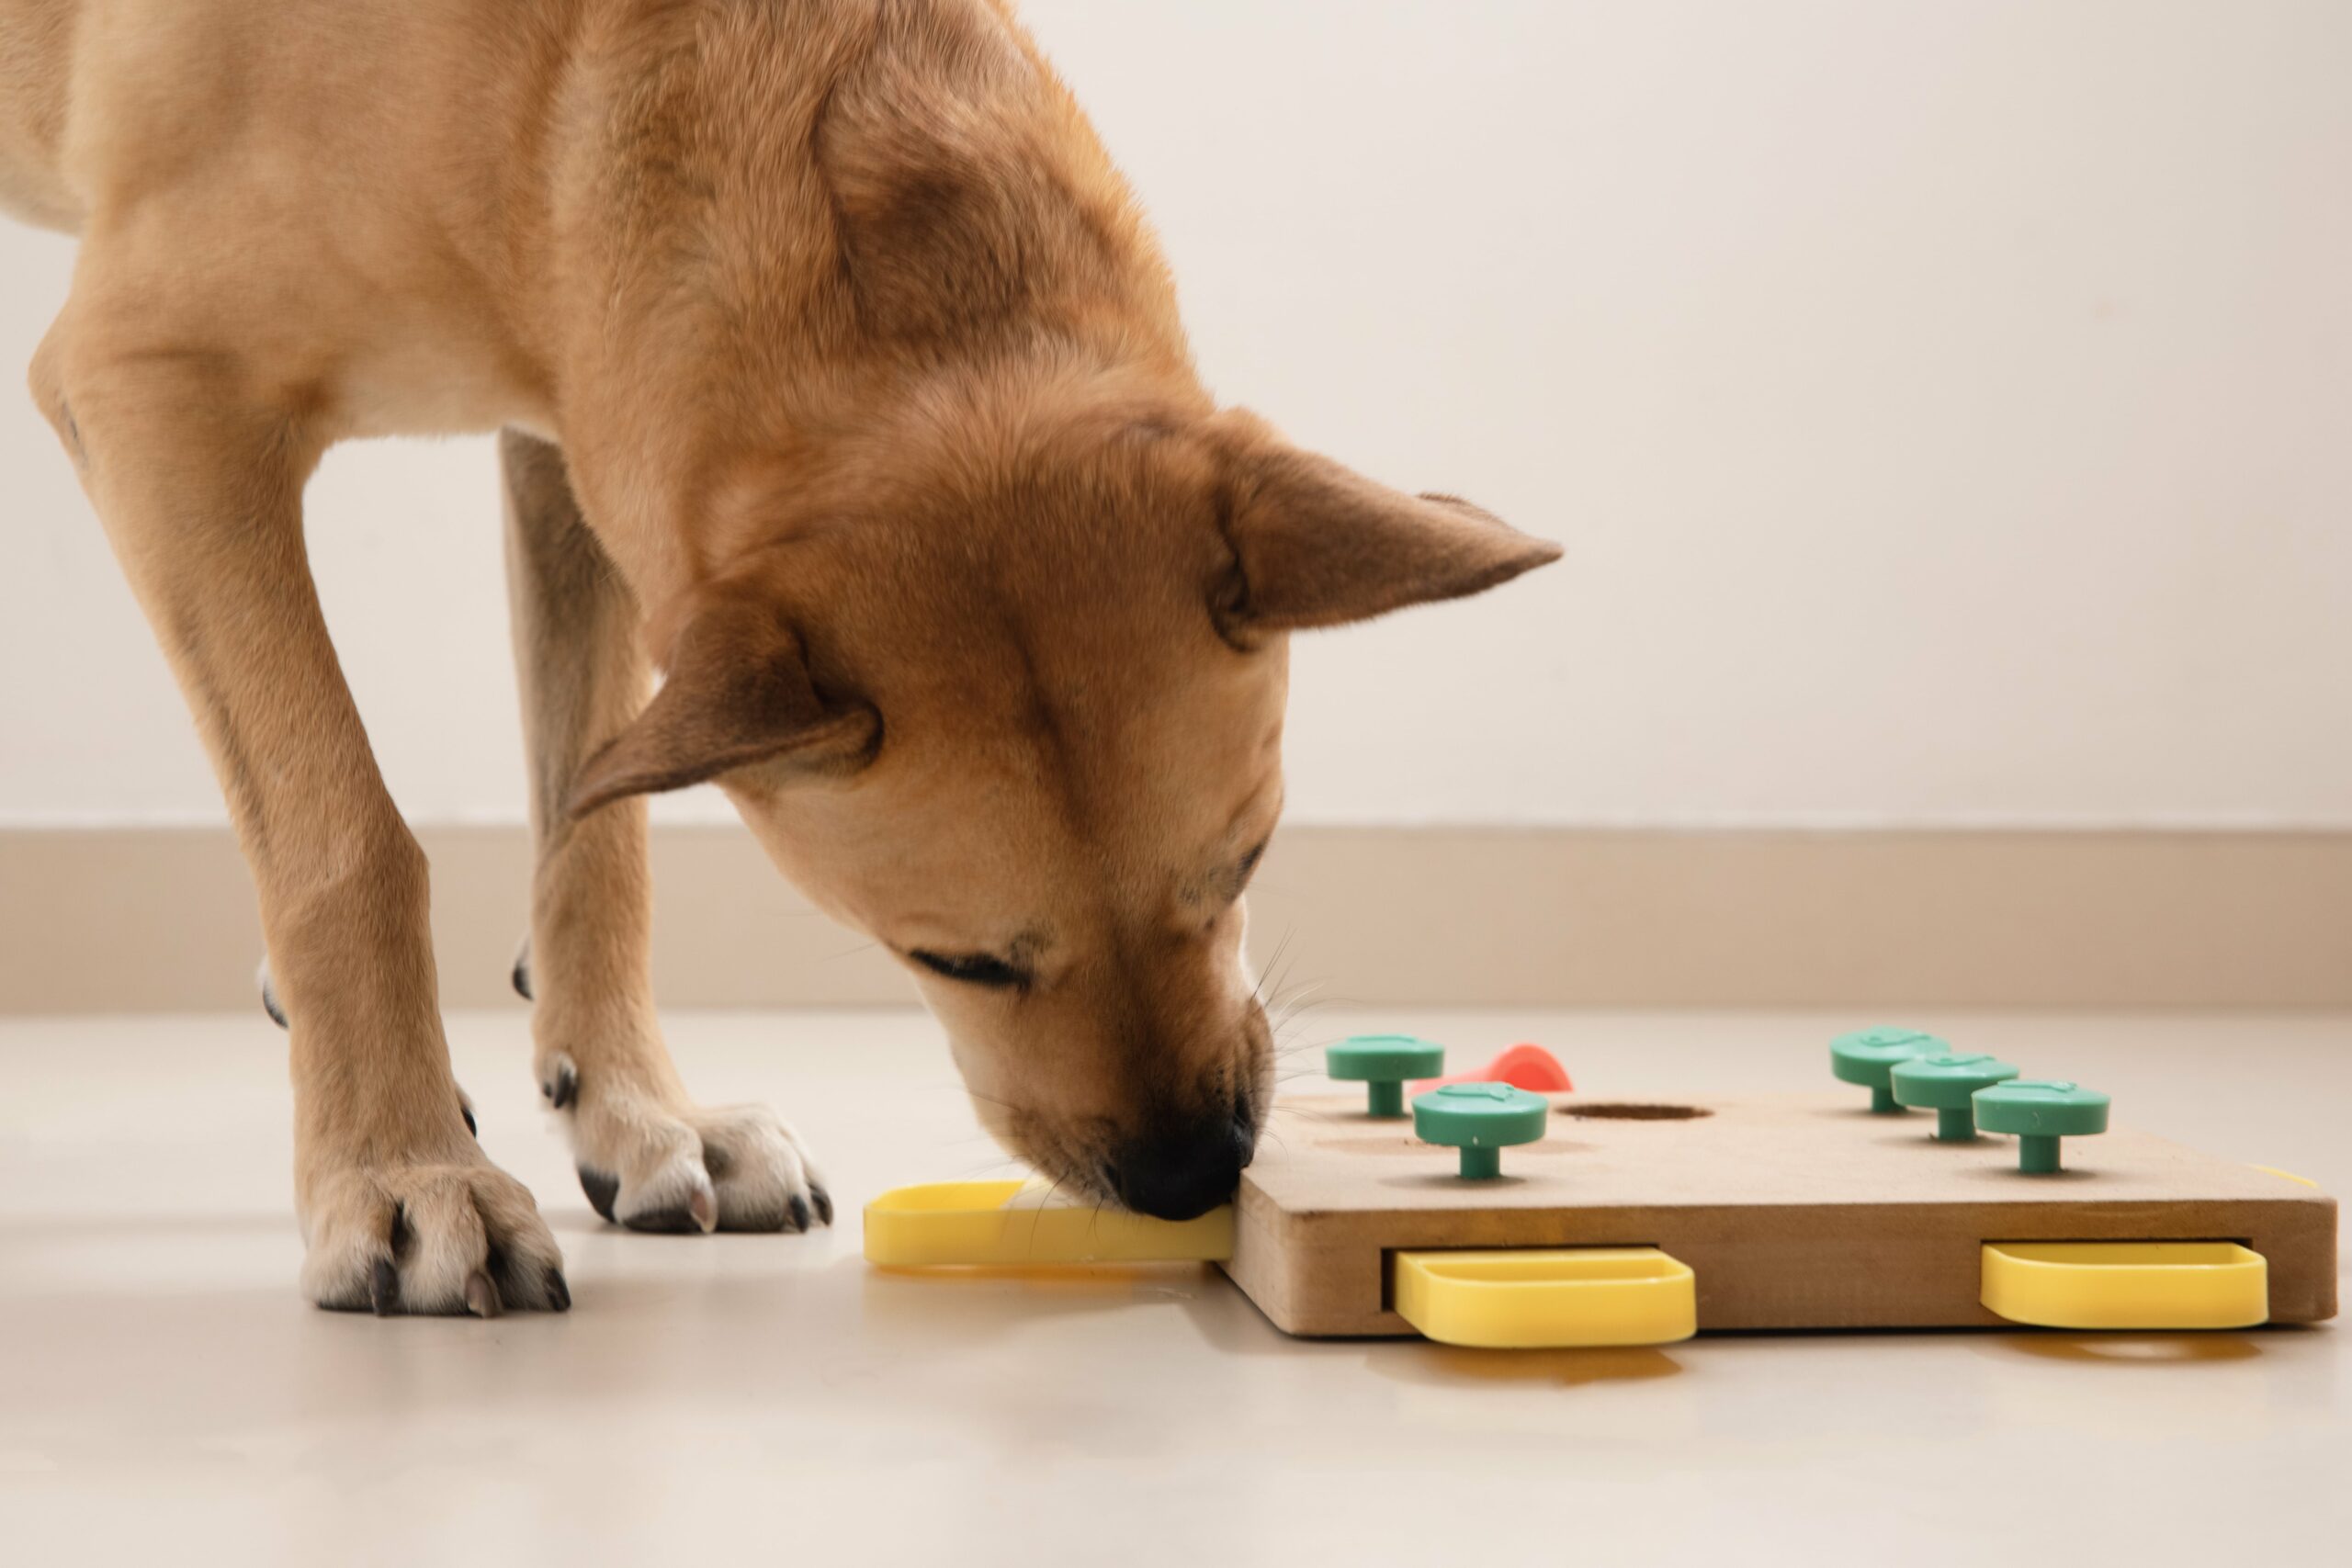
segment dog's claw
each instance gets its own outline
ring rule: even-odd
[[[274,982],[266,959],[256,974],[264,1010],[272,1021],[283,1030],[291,1029],[288,1018],[275,991]]]
[[[579,1080],[577,1071],[568,1057],[559,1056],[554,1063],[552,1076],[549,1081],[542,1085],[542,1091],[552,1108],[560,1111],[571,1108],[577,1103],[579,1093]]]
[[[793,1195],[788,1201],[790,1223],[789,1228],[797,1233],[805,1233],[809,1227],[812,1217],[812,1212],[809,1202],[797,1195]]]
[[[598,1215],[609,1223],[615,1222],[615,1206],[620,1186],[618,1179],[582,1165],[576,1170],[584,1194]]]
[[[549,1269],[545,1279],[545,1291],[550,1309],[559,1313],[568,1312],[571,1305],[571,1297],[566,1279],[560,1269]]]
[[[389,1316],[399,1314],[401,1292],[399,1271],[390,1258],[379,1258],[373,1264],[370,1283],[370,1306],[377,1316]]]
[[[829,1192],[824,1187],[811,1184],[810,1195],[817,1214],[823,1225],[831,1226],[834,1215],[834,1207]]]
[[[703,1233],[709,1234],[716,1231],[718,1221],[718,1204],[715,1192],[708,1187],[697,1188],[689,1199],[687,1206],[688,1213]]]
[[[503,1308],[496,1284],[484,1273],[476,1270],[468,1277],[464,1291],[465,1303],[471,1315],[487,1319],[502,1315]]]

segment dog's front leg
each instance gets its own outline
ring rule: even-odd
[[[831,1202],[806,1150],[791,1129],[763,1106],[701,1109],[689,1098],[661,1034],[652,998],[650,960],[650,900],[645,805],[629,798],[573,822],[564,804],[582,761],[636,718],[650,686],[634,597],[580,513],[557,447],[511,431],[502,438],[511,596],[537,842],[531,936],[515,978],[535,1002],[536,1068],[543,1095],[568,1118],[582,1187],[603,1216],[640,1231],[799,1230],[831,1217]]]
[[[288,1019],[296,1117],[297,1204],[307,1249],[302,1288],[322,1306],[394,1312],[496,1314],[503,1306],[563,1308],[569,1302],[558,1249],[526,1189],[494,1167],[469,1134],[438,1015],[424,856],[385,790],[331,644],[306,560],[300,491],[321,449],[303,415],[232,352],[162,334],[153,299],[116,313],[71,307],[34,362],[34,393],[65,443],[198,722],[255,881],[278,1000]]]

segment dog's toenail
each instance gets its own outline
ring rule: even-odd
[[[821,1187],[811,1185],[810,1195],[817,1215],[823,1224],[829,1226],[832,1224],[834,1213],[833,1203],[827,1190]]]
[[[791,1218],[791,1228],[797,1232],[804,1232],[808,1228],[812,1216],[810,1204],[797,1194],[789,1198],[788,1206]]]
[[[560,1269],[550,1269],[547,1273],[545,1284],[546,1293],[552,1310],[559,1313],[568,1312],[571,1305],[571,1298],[565,1277]]]
[[[715,1193],[707,1188],[695,1190],[689,1199],[687,1206],[690,1214],[702,1232],[708,1233],[716,1230],[718,1217]]]
[[[477,1271],[469,1276],[465,1289],[465,1301],[469,1312],[477,1317],[494,1318],[502,1314],[503,1305],[497,1288],[486,1274]]]
[[[568,1062],[558,1066],[552,1081],[543,1086],[543,1093],[549,1100],[554,1109],[562,1110],[572,1106],[578,1099],[578,1079],[576,1072]]]
[[[477,1120],[469,1106],[460,1100],[460,1112],[469,1134],[479,1138]]]
[[[371,1278],[371,1307],[378,1316],[394,1315],[400,1308],[400,1281],[398,1270],[390,1259],[379,1257],[374,1262]]]
[[[581,1166],[577,1172],[583,1191],[594,1211],[607,1222],[615,1221],[615,1205],[619,1187],[618,1179]]]
[[[535,1000],[531,970],[527,955],[518,959],[510,974],[513,987],[519,997],[526,1001]]]
[[[705,1229],[697,1217],[685,1207],[682,1206],[662,1211],[634,1214],[622,1222],[628,1230],[649,1234],[692,1235],[702,1233]]]

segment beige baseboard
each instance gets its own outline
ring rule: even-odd
[[[2174,832],[1709,832],[1294,829],[1281,836],[1252,896],[1253,944],[1262,957],[1281,943],[1287,982],[1357,1004],[1687,1007],[1869,1006],[2352,1008],[2352,833]],[[204,1010],[250,1006],[260,941],[245,870],[225,829],[0,832],[0,1012]],[[888,958],[808,909],[735,829],[669,829],[656,831],[657,978],[667,1005],[729,1008],[904,1004],[912,991]],[[457,1009],[506,1004],[507,964],[523,928],[528,847],[520,829],[426,829],[445,1004]]]

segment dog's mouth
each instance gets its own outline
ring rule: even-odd
[[[1001,1069],[1016,1064],[977,1042],[952,1036],[976,1115],[991,1138],[1064,1198],[1172,1220],[1191,1219],[1231,1199],[1254,1156],[1272,1107],[1274,1064],[1271,1021],[1253,999],[1238,1024],[1238,1036],[1202,1077],[1142,1091],[1114,1111],[1086,1112],[1054,1101],[1057,1092],[1067,1096],[1082,1066],[1065,1066],[1061,1081],[1041,1079],[1034,1064],[1020,1064],[1030,1075],[1025,1082]]]
[[[1120,1208],[1147,1216],[1179,1221],[1193,1218],[1230,1200],[1255,1153],[1261,1128],[1261,1097],[1243,1095],[1232,1104],[1189,1118],[1154,1117],[1142,1134],[1121,1137],[1106,1123],[1079,1131],[1057,1127],[1048,1119],[994,1105],[976,1096],[984,1125],[1005,1149],[1049,1183],[1056,1194],[1074,1201]]]

